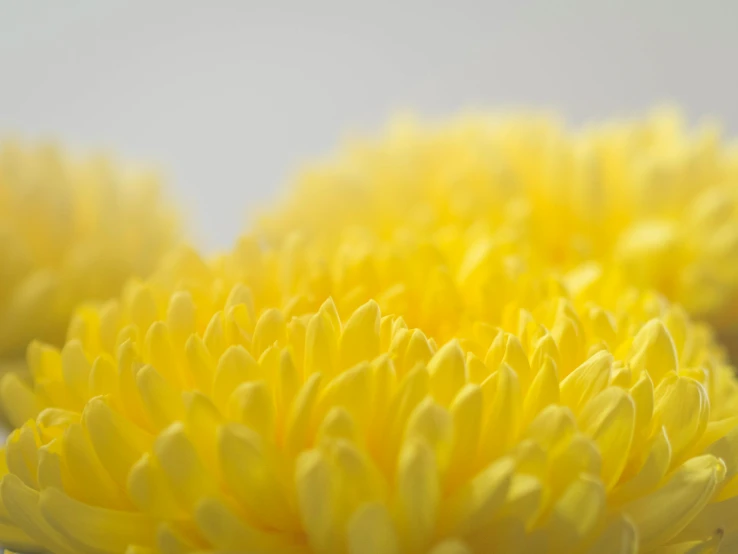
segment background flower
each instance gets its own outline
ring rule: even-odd
[[[147,276],[179,236],[179,226],[173,208],[162,196],[160,184],[152,174],[131,171],[116,167],[103,157],[73,158],[52,145],[27,145],[6,140],[0,148],[0,361],[6,368],[22,359],[28,342],[35,338],[59,344],[63,342],[70,315],[77,304],[107,299],[118,294],[124,282],[132,275]]]
[[[337,157],[304,172],[282,202],[261,220],[267,238],[281,244],[297,232],[327,260],[342,255],[359,257],[363,251],[346,247],[347,229],[354,229],[351,240],[378,243],[420,241],[446,246],[447,279],[462,289],[470,267],[498,264],[499,256],[514,253],[530,268],[552,268],[564,274],[591,260],[601,265],[608,278],[644,290],[655,289],[718,329],[728,346],[733,344],[738,303],[738,153],[732,144],[722,144],[717,127],[710,124],[687,130],[678,113],[663,109],[638,120],[615,120],[570,131],[556,118],[545,114],[495,115],[472,113],[439,123],[399,119],[377,140],[353,140]]]

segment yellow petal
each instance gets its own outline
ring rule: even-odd
[[[332,297],[329,297],[321,306],[319,310],[320,314],[326,317],[332,328],[335,336],[337,336],[342,332],[341,320],[337,309]]]
[[[242,283],[238,283],[233,286],[226,301],[226,307],[230,308],[241,305],[245,306],[248,311],[250,320],[255,322],[255,317],[254,298],[250,288]]]
[[[472,554],[472,551],[462,542],[455,539],[451,539],[438,544],[428,551],[428,554]]]
[[[404,440],[408,442],[418,439],[422,440],[433,450],[439,470],[443,472],[448,464],[453,438],[453,427],[451,418],[447,410],[438,405],[431,398],[427,398],[415,408],[408,420]]]
[[[156,535],[156,549],[159,554],[187,554],[200,551],[206,545],[199,535],[197,535],[194,529],[166,521],[159,524]]]
[[[2,497],[2,503],[16,525],[28,534],[32,542],[30,551],[44,551],[39,546],[45,547],[45,549],[62,554],[76,554],[82,549],[53,527],[42,514],[39,504],[39,492],[25,485],[18,477],[12,475],[5,475],[0,483],[0,493]],[[4,546],[12,546],[10,543]]]
[[[633,370],[637,372],[644,370],[649,373],[654,382],[658,383],[664,375],[671,371],[676,371],[678,367],[678,359],[675,346],[670,334],[662,322],[655,319],[643,326],[633,340],[630,363]]]
[[[24,424],[27,420],[35,418],[42,408],[38,398],[33,392],[32,388],[15,373],[8,373],[3,375],[0,381],[0,399],[2,402],[3,411],[12,426],[18,428]]]
[[[140,511],[151,516],[167,520],[182,518],[185,514],[178,501],[175,497],[166,475],[156,459],[148,453],[144,453],[131,469],[127,482],[127,491],[132,502]]]
[[[694,444],[705,431],[709,415],[709,400],[705,388],[695,380],[687,377],[679,377],[672,386],[668,387],[656,400],[654,412],[654,424],[663,425],[669,438],[672,449],[673,460],[679,460],[681,455]]]
[[[633,521],[638,528],[642,547],[646,549],[665,543],[679,533],[704,507],[712,497],[715,491],[724,478],[725,466],[720,460],[710,455],[703,455],[689,460],[674,471],[664,484],[650,494],[624,505],[622,509]]]
[[[570,441],[556,449],[550,456],[549,469],[550,476],[548,484],[554,496],[561,494],[574,481],[582,474],[591,475],[598,475],[602,473],[603,460],[595,441],[580,433],[576,433],[572,436]]]
[[[418,329],[411,331],[407,345],[398,362],[398,369],[405,373],[413,369],[419,364],[427,364],[433,356],[433,349],[424,334]]]
[[[57,439],[39,449],[38,479],[40,490],[50,487],[55,487],[63,490],[62,466]]]
[[[722,439],[726,439],[738,430],[738,416],[732,416],[721,419],[713,419],[712,413],[704,432],[690,450],[689,454],[696,454],[705,453],[707,449],[711,449],[717,443]],[[725,480],[728,481],[734,474],[738,460],[733,456],[729,450],[725,450],[721,457],[726,464],[727,471]],[[707,453],[714,453],[710,451]]]
[[[415,408],[428,394],[429,378],[426,368],[418,366],[406,375],[392,399],[386,416],[384,429],[381,435],[377,438],[382,446],[378,453],[380,464],[386,471],[394,470],[396,458],[408,419]],[[389,428],[389,433],[385,430]]]
[[[557,370],[555,362],[548,356],[535,376],[531,385],[525,397],[523,407],[523,418],[522,427],[525,428],[543,409],[552,404],[557,404],[560,399],[560,388]]]
[[[132,466],[140,457],[142,453],[151,449],[155,438],[134,424],[128,419],[116,412],[101,398],[93,398],[88,402],[83,413],[83,422],[96,453],[106,470],[116,482],[120,483],[125,481]]]
[[[33,377],[36,381],[47,379],[58,379],[62,377],[62,364],[60,350],[51,346],[34,340],[29,345],[27,351],[27,363]]]
[[[320,312],[311,317],[306,333],[305,346],[305,375],[309,376],[316,373],[322,373],[328,376],[332,376],[335,370],[337,359],[337,352],[338,346],[336,332],[331,320],[325,315]]]
[[[110,508],[125,508],[130,507],[129,502],[125,499],[119,486],[112,478],[98,457],[84,428],[78,422],[68,426],[63,436],[62,444],[64,462],[72,482],[66,484],[80,501],[94,505]]]
[[[244,382],[233,391],[228,402],[227,413],[229,419],[242,423],[269,440],[274,440],[276,414],[271,391],[264,381]]]
[[[602,457],[602,478],[606,488],[611,489],[617,482],[625,466],[629,454],[634,432],[635,414],[635,407],[633,401],[626,391],[617,387],[610,387],[595,397],[584,407],[580,419],[583,430],[597,443]]]
[[[64,382],[71,394],[77,402],[82,403],[89,397],[89,378],[91,365],[85,353],[81,343],[77,339],[66,343],[61,353]]]
[[[327,444],[337,439],[341,439],[353,443],[358,443],[360,439],[354,420],[348,411],[344,407],[332,407],[318,428],[316,439],[316,444]]]
[[[394,332],[396,316],[386,315],[381,318],[380,323],[380,352],[388,352],[391,344]],[[388,310],[382,310],[386,312]]]
[[[479,384],[487,378],[489,374],[487,367],[482,360],[479,359],[476,355],[471,352],[467,352],[466,364],[467,378],[468,382],[476,384]]]
[[[542,502],[544,491],[540,480],[535,477],[521,473],[517,473],[512,476],[507,498],[500,512],[503,520],[511,518],[517,521],[521,521],[527,528],[538,517],[543,506]]]
[[[298,503],[302,521],[310,545],[317,553],[328,553],[337,551],[339,547],[339,537],[335,522],[335,511],[330,466],[323,456],[317,451],[306,451],[298,457],[295,470],[295,482],[297,490]]]
[[[133,322],[144,334],[151,324],[158,319],[158,311],[153,292],[149,286],[138,285],[133,294],[130,305],[130,317]]]
[[[617,324],[614,317],[606,311],[597,307],[592,307],[588,314],[591,322],[592,330],[595,336],[605,341],[607,345],[611,347],[614,346],[617,336]]]
[[[449,409],[453,425],[453,447],[451,451],[451,458],[448,468],[447,490],[453,489],[457,483],[466,478],[471,469],[477,451],[483,413],[483,395],[478,385],[466,384],[453,401]]]
[[[372,460],[353,444],[342,439],[338,439],[328,447],[329,456],[334,468],[335,478],[339,492],[338,499],[342,509],[341,519],[344,519],[347,514],[354,511],[358,506],[367,502],[378,501],[386,501],[387,495],[387,488],[384,478],[377,470]]]
[[[506,364],[502,363],[498,371],[498,380],[497,387],[483,431],[483,435],[486,439],[482,443],[482,460],[491,460],[505,452],[513,443],[517,437],[521,425],[522,405],[520,386],[516,373]]]
[[[711,500],[679,534],[674,540],[674,542],[680,542],[703,541],[708,537],[712,537],[718,529],[722,535],[731,535],[738,531],[738,495],[721,501]]]
[[[249,381],[253,381],[261,378],[261,369],[256,361],[246,349],[240,346],[230,346],[219,359],[213,382],[213,401],[218,406],[226,406],[230,396],[239,384]]]
[[[147,516],[139,513],[103,509],[76,501],[55,488],[48,488],[41,493],[39,506],[45,518],[55,530],[66,537],[91,549],[101,552],[118,553],[124,551],[129,544],[154,545],[155,522]]]
[[[269,347],[276,343],[283,341],[286,337],[286,324],[283,314],[278,310],[272,308],[265,311],[259,318],[254,329],[253,337],[252,341],[253,345],[253,354],[257,358]]]
[[[343,406],[353,417],[355,422],[363,428],[366,424],[371,406],[371,395],[370,397],[372,372],[369,363],[363,362],[339,375],[331,381],[327,385],[320,395],[316,409],[316,419],[321,420],[331,406]]]
[[[15,475],[23,481],[25,485],[34,488],[38,487],[37,475],[38,459],[38,449],[40,441],[34,424],[30,422],[19,429],[14,430],[7,439],[5,456],[8,469]]]
[[[101,306],[99,315],[100,319],[100,325],[99,329],[101,346],[107,351],[112,353],[115,349],[115,343],[117,331],[120,327],[120,306],[117,299],[106,302]]]
[[[537,374],[543,366],[547,358],[551,359],[557,368],[560,363],[560,358],[557,345],[555,341],[551,335],[547,333],[537,341],[531,358],[531,369]]]
[[[441,522],[444,531],[456,536],[464,536],[474,532],[488,524],[505,501],[510,485],[515,465],[513,458],[505,457],[498,460],[482,471],[444,504]]]
[[[197,389],[207,394],[211,394],[215,369],[215,364],[211,355],[201,338],[193,334],[187,340],[185,344],[185,357],[190,374]]]
[[[551,331],[551,334],[557,345],[561,364],[558,365],[561,377],[565,377],[577,367],[582,353],[581,337],[577,326],[575,322],[567,316],[559,317]]]
[[[662,427],[651,441],[645,454],[646,456],[637,472],[629,479],[619,484],[612,492],[610,496],[611,503],[619,504],[651,492],[661,481],[666,474],[671,464],[671,447],[665,431]]]
[[[225,326],[223,312],[217,312],[212,317],[204,333],[203,340],[209,352],[215,360],[221,357],[227,346],[225,334]]]
[[[371,361],[379,355],[380,331],[380,313],[379,306],[374,300],[370,300],[354,312],[345,324],[339,345],[339,353],[340,367],[344,369],[351,367],[363,361]]]
[[[154,449],[157,459],[169,482],[175,495],[185,507],[193,507],[200,498],[214,493],[216,486],[212,477],[205,471],[201,461],[187,434],[183,424],[178,421],[160,433],[155,442]]]
[[[531,531],[527,530],[522,521],[511,517],[505,517],[493,522],[474,536],[464,540],[470,544],[473,552],[503,552],[507,554],[523,554],[543,552],[555,552],[549,549],[548,538],[542,529]]]
[[[172,296],[169,302],[166,319],[166,323],[174,338],[180,346],[190,335],[196,331],[196,307],[191,294],[187,291],[177,291]]]
[[[162,429],[174,421],[181,421],[184,417],[184,406],[179,389],[174,387],[168,382],[150,365],[146,365],[139,370],[136,376],[136,382],[140,395],[150,419],[158,429]]]
[[[223,421],[223,416],[208,397],[200,393],[194,392],[189,396],[186,406],[186,415],[185,424],[188,436],[190,436],[199,456],[210,473],[216,473],[218,466],[217,439],[218,430]]]
[[[285,448],[290,455],[295,456],[304,449],[307,442],[310,431],[310,426],[311,416],[318,396],[318,392],[321,380],[321,374],[312,374],[307,380],[296,397],[289,415],[285,432]]]
[[[206,498],[198,503],[194,516],[195,522],[207,541],[219,549],[235,551],[257,551],[280,552],[284,553],[294,551],[294,547],[290,550],[288,541],[280,535],[264,532],[246,523],[236,515],[221,501],[214,498]]]
[[[280,355],[278,374],[275,387],[275,398],[278,414],[284,414],[288,412],[294,399],[298,392],[301,384],[301,378],[296,363],[294,354],[291,348],[285,348]]]
[[[600,351],[588,359],[561,381],[560,388],[561,402],[577,413],[586,405],[589,400],[601,392],[607,385],[609,381],[613,359],[612,355],[605,351]]]
[[[397,534],[392,520],[385,506],[379,503],[367,503],[361,507],[354,513],[349,522],[347,531],[348,549],[349,554],[375,554],[379,552],[389,554],[399,554],[400,550]]]
[[[638,530],[628,518],[621,515],[617,515],[607,524],[602,532],[592,545],[586,550],[586,554],[635,554],[638,550]]]
[[[655,554],[715,554],[719,552],[733,552],[735,543],[728,545],[728,540],[724,541],[722,529],[718,529],[712,536],[703,540],[699,540],[675,543],[652,550]]]
[[[530,365],[527,356],[519,339],[514,335],[509,334],[507,337],[505,352],[502,362],[505,363],[515,371],[518,377],[519,382],[523,391],[527,391],[529,385],[532,379],[532,374]]]
[[[604,513],[606,497],[604,489],[600,481],[585,475],[583,475],[569,486],[554,506],[548,522],[550,533],[550,543],[549,547],[552,552],[570,552],[575,551],[578,545],[582,544],[596,527]]]
[[[155,322],[151,326],[146,334],[145,341],[145,360],[155,368],[158,373],[174,386],[181,386],[182,382],[180,370],[177,364],[177,360],[171,340],[169,331],[165,323],[161,322]]]
[[[436,352],[428,364],[427,368],[430,378],[430,391],[437,402],[443,406],[448,406],[457,393],[465,383],[465,361],[464,354],[457,340],[453,340],[442,347]]]
[[[420,441],[405,445],[401,453],[398,466],[397,483],[397,500],[402,532],[402,536],[407,541],[406,550],[413,552],[426,548],[432,538],[440,505],[440,491],[438,471],[432,450],[425,444]]]
[[[14,554],[14,552],[33,552],[39,548],[38,544],[32,539],[22,530],[14,525],[0,522],[0,544],[7,548],[4,551],[5,554]]]
[[[649,374],[644,371],[641,375],[636,384],[631,387],[630,394],[636,406],[636,413],[634,441],[634,448],[643,445],[650,435],[651,423],[653,415],[654,405],[654,390],[653,383]]]
[[[555,405],[549,405],[533,420],[526,430],[523,436],[532,439],[541,445],[544,449],[553,450],[555,446],[562,444],[570,439],[574,433],[576,428],[576,421],[570,409],[566,407]]]
[[[89,380],[89,392],[91,397],[109,394],[116,397],[119,394],[118,387],[117,369],[113,358],[106,354],[97,357],[93,363],[90,373]]]
[[[278,467],[263,441],[258,435],[246,427],[231,423],[221,427],[218,440],[220,466],[229,490],[256,520],[269,527],[280,529],[295,530],[297,523],[279,479]]]

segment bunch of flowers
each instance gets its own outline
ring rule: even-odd
[[[120,294],[78,303],[63,342],[31,341],[25,357],[31,380],[10,371],[0,381],[0,403],[13,427],[0,462],[0,544],[17,552],[92,553],[270,552],[287,553],[669,553],[732,552],[738,546],[738,383],[719,339],[731,333],[731,307],[738,289],[733,235],[738,228],[731,185],[738,177],[736,157],[719,145],[711,127],[687,135],[671,115],[655,114],[644,121],[609,125],[570,133],[549,117],[466,117],[439,127],[400,123],[380,142],[354,144],[333,162],[312,170],[229,251],[208,258],[183,245],[170,250],[147,277],[130,278]]]

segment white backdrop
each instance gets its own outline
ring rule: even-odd
[[[118,152],[120,156],[159,164],[195,220],[197,241],[209,248],[228,245],[247,220],[248,211],[274,194],[306,158],[327,153],[347,130],[373,131],[396,110],[410,108],[424,114],[446,114],[467,106],[531,105],[558,108],[574,121],[641,110],[663,99],[678,101],[692,118],[708,114],[721,118],[729,130],[738,130],[738,101],[736,72],[738,4],[731,2],[614,2],[612,7],[585,1],[534,1],[517,7],[505,0],[482,2],[436,2],[444,7],[428,7],[431,2],[370,1],[361,8],[339,0],[283,3],[238,1],[0,0],[0,129],[30,137],[55,137],[81,148],[101,147]]]

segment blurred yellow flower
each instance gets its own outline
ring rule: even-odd
[[[150,175],[122,171],[102,158],[73,159],[52,146],[31,146],[8,141],[0,144],[0,363],[7,367],[23,357],[27,345],[34,337],[62,345],[70,314],[80,301],[103,300],[118,295],[126,279],[132,275],[147,275],[177,237],[179,228],[173,210],[161,197],[159,182]]]
[[[382,312],[377,302],[358,300],[363,294],[386,293],[379,282],[391,274],[360,263],[327,268],[304,258],[298,243],[274,250],[254,239],[243,239],[233,252],[206,263],[188,249],[175,252],[148,282],[132,281],[119,300],[80,309],[71,322],[68,340],[62,350],[35,342],[27,352],[33,387],[9,374],[0,382],[0,396],[18,430],[9,437],[0,466],[0,543],[16,550],[66,553],[241,552],[407,553],[528,552],[708,552],[735,540],[738,493],[738,384],[706,328],[692,323],[682,310],[651,294],[612,293],[606,278],[593,266],[586,266],[562,281],[546,273],[530,274],[508,263],[500,273],[475,274],[474,263],[463,264],[465,278],[456,280],[460,299],[468,301],[485,289],[476,281],[483,276],[497,302],[430,333],[407,325],[403,317]],[[412,250],[419,261],[435,254],[424,246]],[[431,314],[407,311],[421,321],[431,321]]]
[[[463,290],[467,264],[480,264],[489,251],[509,248],[523,257],[529,267],[550,267],[565,273],[590,260],[600,264],[610,279],[645,290],[653,288],[686,308],[690,314],[714,325],[730,344],[738,339],[738,293],[738,147],[721,143],[717,128],[709,123],[693,130],[686,128],[678,114],[661,109],[640,120],[615,121],[571,131],[555,118],[544,115],[503,116],[472,114],[439,124],[399,120],[377,141],[353,140],[337,158],[304,172],[281,205],[261,221],[266,238],[281,245],[297,232],[327,260],[337,252],[356,257],[363,255],[344,247],[349,227],[365,241],[395,242],[408,236],[445,245],[451,273],[443,278]],[[433,283],[438,276],[428,274]]]

